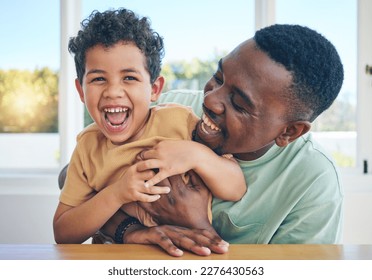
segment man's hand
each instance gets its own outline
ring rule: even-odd
[[[210,209],[211,195],[201,179],[195,172],[191,170],[187,173],[189,178],[185,184],[184,175],[175,175],[168,178],[159,183],[158,186],[167,186],[171,188],[171,192],[166,195],[162,195],[156,202],[148,203],[139,203],[153,218],[158,224],[178,225],[179,226],[196,229],[201,229],[214,230],[210,223],[208,216],[208,210]]]
[[[169,255],[177,257],[184,255],[182,249],[189,251],[201,256],[206,256],[211,254],[211,252],[223,254],[222,253],[227,253],[229,244],[221,239],[215,232],[211,226],[213,231],[207,230],[193,229],[193,230],[176,226],[163,225],[149,228],[140,227],[126,234],[124,239],[124,243],[149,244],[154,244],[158,245],[166,251]]]

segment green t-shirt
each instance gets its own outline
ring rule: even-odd
[[[282,148],[275,145],[262,157],[253,161],[239,161],[247,183],[248,191],[240,201],[236,202],[222,201],[214,198],[212,207],[214,227],[223,239],[231,243],[267,244],[272,243],[292,243],[331,244],[340,242],[342,230],[343,192],[338,171],[333,161],[313,139],[311,133],[307,133],[286,147]],[[196,114],[200,116],[202,111],[203,93],[199,91],[185,91],[178,90],[163,93],[157,103],[165,103],[170,102],[191,106]]]

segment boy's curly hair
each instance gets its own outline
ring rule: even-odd
[[[75,65],[78,79],[81,85],[85,71],[86,55],[87,50],[99,44],[109,48],[120,41],[132,42],[142,51],[146,58],[147,65],[147,69],[150,75],[150,82],[153,83],[159,75],[161,70],[161,61],[164,55],[164,47],[162,37],[156,32],[151,29],[149,19],[145,17],[140,18],[133,11],[122,8],[117,10],[110,10],[103,12],[93,11],[89,17],[81,22],[81,28],[76,37],[70,38],[68,46],[69,53],[74,54]]]
[[[285,67],[292,75],[292,84],[289,90],[291,94],[288,97],[291,107],[287,117],[296,120],[305,120],[312,121],[324,111],[329,108],[337,96],[342,86],[344,75],[343,66],[339,56],[334,46],[325,37],[313,30],[299,25],[276,24],[262,29],[256,32],[254,39],[258,48],[267,54],[271,59]]]

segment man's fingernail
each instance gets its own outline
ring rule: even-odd
[[[175,255],[180,256],[184,255],[183,254],[183,251],[179,249],[175,249],[174,251]]]

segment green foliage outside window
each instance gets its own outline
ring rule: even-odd
[[[0,132],[6,133],[31,132],[58,132],[58,74],[47,68],[42,69],[33,71],[21,70],[12,70],[4,71],[0,70]]]
[[[0,70],[0,133],[58,132],[58,73],[47,68],[43,68],[32,71],[20,70],[10,70],[6,71]],[[180,61],[164,64],[162,67],[162,74],[166,80],[164,91],[181,88],[186,89],[202,90],[205,84],[216,70],[219,58],[224,56],[224,54],[215,54],[214,58],[207,60],[195,59],[190,62]],[[355,105],[342,99],[338,98],[331,108],[318,118],[313,125],[313,131],[348,131],[355,130]],[[90,117],[85,109],[84,124],[87,125],[92,122]]]

